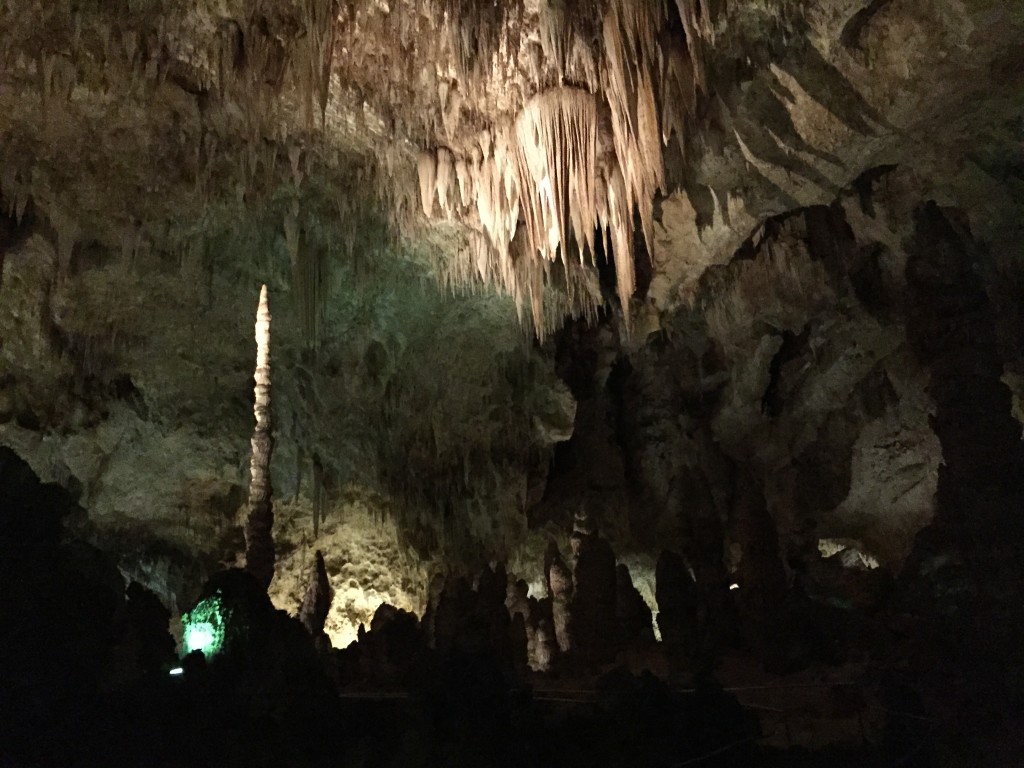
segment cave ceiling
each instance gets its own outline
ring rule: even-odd
[[[26,457],[41,476],[73,487],[97,528],[124,553],[154,546],[200,553],[212,565],[235,552],[251,422],[252,320],[261,283],[269,286],[275,317],[276,490],[297,509],[317,492],[398,521],[398,539],[421,555],[460,551],[499,556],[563,514],[534,511],[540,498],[569,510],[584,496],[632,510],[607,517],[610,533],[642,546],[699,524],[658,513],[702,492],[714,507],[734,463],[755,468],[785,548],[815,547],[805,523],[814,517],[820,536],[859,542],[888,563],[901,563],[917,530],[929,520],[941,450],[927,423],[934,406],[909,350],[901,301],[912,209],[928,199],[965,212],[991,272],[1017,279],[1024,193],[1024,6],[983,0],[519,0],[510,3],[467,0],[81,0],[6,0],[0,10],[0,439]],[[311,542],[304,527],[282,551],[284,560]],[[137,555],[135,569],[167,568],[167,557]],[[1017,343],[1013,324],[1003,329],[1005,349]],[[1024,368],[1007,352],[1007,377]],[[560,449],[574,468],[556,473]]]

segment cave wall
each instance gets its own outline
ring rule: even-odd
[[[669,540],[695,557],[706,550],[718,568],[743,556],[731,550],[729,533],[737,471],[751,481],[767,505],[778,532],[783,563],[819,558],[819,548],[851,547],[895,573],[899,571],[917,532],[933,519],[939,464],[943,453],[928,420],[936,408],[927,390],[928,372],[917,360],[906,334],[906,247],[900,242],[913,229],[908,212],[871,191],[870,185],[894,185],[909,172],[887,170],[882,180],[870,181],[867,198],[852,190],[829,206],[816,206],[770,219],[728,264],[705,274],[691,308],[680,309],[641,345],[626,343],[616,349],[602,329],[565,335],[574,352],[566,355],[584,368],[574,390],[579,400],[576,435],[558,451],[552,473],[564,473],[570,480],[549,479],[549,489],[559,485],[590,491],[598,509],[607,509],[606,531],[628,545],[649,549]],[[554,511],[533,513],[541,520],[569,515],[557,492],[550,493],[545,503]],[[610,451],[613,461],[586,460]]]
[[[653,608],[655,560],[666,544],[680,551],[713,604],[735,578],[762,616],[795,584],[824,602],[872,601],[878,584],[864,575],[862,595],[834,573],[898,575],[945,494],[940,463],[977,437],[949,427],[931,367],[957,365],[923,350],[917,306],[935,300],[907,269],[954,240],[969,241],[991,316],[984,327],[986,379],[954,382],[1003,407],[999,375],[1020,391],[1020,181],[1021,9],[985,2],[593,3],[567,21],[554,4],[513,3],[487,14],[470,4],[348,3],[338,13],[339,58],[313,5],[175,2],[115,6],[25,3],[3,8],[0,108],[0,436],[44,477],[70,487],[91,514],[81,533],[102,542],[171,604],[194,591],[200,574],[236,559],[251,407],[251,319],[257,287],[268,282],[275,314],[275,487],[288,508],[280,601],[295,601],[308,559],[315,498],[326,498],[325,536],[335,536],[357,499],[360,520],[386,516],[397,525],[385,534],[362,522],[371,561],[389,563],[371,588],[412,606],[420,567],[462,568],[500,556],[539,589],[548,539],[566,549],[573,519],[583,506],[614,546]],[[618,163],[633,187],[627,213],[597,234],[577,215],[550,253],[528,253],[523,175],[509,129],[527,111],[537,123],[592,127],[606,194]],[[650,78],[644,141],[628,146],[609,124],[628,96],[615,81]],[[968,222],[927,240],[913,218],[931,201]],[[1015,425],[1001,412],[990,416],[1007,451]],[[565,253],[604,234],[578,264]]]
[[[282,205],[269,204],[236,227],[204,234],[202,249],[148,243],[127,251],[81,236],[67,266],[60,266],[56,233],[42,214],[21,244],[5,252],[0,310],[4,337],[0,435],[44,477],[71,488],[90,513],[87,534],[120,553],[127,572],[151,585],[169,604],[182,603],[209,569],[234,561],[241,544],[238,514],[246,487],[254,357],[252,318],[260,280],[268,282],[274,321],[273,403],[278,440],[271,472],[279,501],[322,497],[329,515],[339,516],[349,493],[369,499],[375,516],[389,515],[402,532],[390,545],[395,552],[418,551],[424,558],[445,549],[454,563],[467,553],[501,555],[523,528],[527,474],[544,465],[551,446],[571,433],[575,401],[514,320],[508,306],[487,297],[444,297],[429,285],[424,263],[379,239],[372,217],[360,221],[359,258],[348,259],[339,218],[315,210],[304,223],[305,248],[326,250],[322,294],[313,308],[320,316],[319,338],[311,338],[303,322],[302,281],[293,281],[285,235],[276,225]],[[313,210],[312,192],[302,202]]]

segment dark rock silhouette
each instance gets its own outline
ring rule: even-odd
[[[315,562],[312,576],[301,606],[299,612],[300,620],[312,637],[321,644],[326,638],[324,627],[330,610],[333,594],[322,552],[317,550],[315,554]]]

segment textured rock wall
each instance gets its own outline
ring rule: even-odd
[[[1021,9],[988,2],[606,3],[568,21],[529,2],[482,14],[471,5],[350,4],[339,10],[337,38],[315,4],[166,3],[113,8],[23,2],[0,10],[0,439],[78,495],[99,538],[172,603],[195,591],[196,573],[232,561],[240,545],[236,511],[244,491],[251,403],[250,316],[255,289],[265,280],[280,298],[279,444],[271,476],[282,500],[334,509],[350,488],[396,522],[398,543],[461,568],[508,555],[515,571],[539,587],[548,538],[567,551],[570,522],[584,504],[623,560],[649,575],[665,542],[680,551],[710,612],[739,573],[777,593],[779,580],[840,601],[826,572],[842,560],[899,572],[916,533],[932,519],[943,439],[930,425],[938,402],[907,329],[919,292],[906,287],[914,209],[929,200],[966,210],[972,235],[992,248],[975,259],[993,315],[985,388],[998,370],[1020,382],[1020,71]],[[519,330],[511,278],[548,308],[532,330],[564,329],[541,346]],[[520,197],[560,240],[530,254],[518,222]],[[510,141],[507,129],[525,114],[554,146]],[[559,181],[557,212],[544,207],[544,172]],[[594,263],[564,258],[571,243],[590,242]],[[623,105],[639,93],[643,103],[635,126],[624,126]],[[627,214],[597,193],[627,190]],[[424,223],[422,198],[444,218]],[[470,291],[442,299],[436,285]]]
[[[602,329],[564,334],[560,342],[577,367],[563,372],[580,401],[575,436],[556,452],[545,496],[530,515],[537,523],[567,530],[580,495],[587,497],[621,558],[671,547],[681,554],[698,586],[702,610],[721,617],[720,637],[731,636],[729,584],[738,583],[741,602],[765,618],[777,614],[786,592],[796,583],[819,599],[850,605],[851,597],[822,571],[846,562],[853,582],[878,565],[893,575],[900,572],[918,533],[932,522],[943,448],[930,423],[936,409],[928,386],[929,376],[908,340],[907,238],[913,229],[912,203],[900,196],[914,185],[908,172],[889,170],[863,180],[864,190],[845,193],[831,205],[808,208],[768,221],[728,265],[710,270],[700,284],[692,308],[680,310],[642,345],[615,346]],[[611,455],[612,461],[584,462],[587,455]],[[743,620],[752,637],[757,620]]]
[[[444,548],[453,561],[487,552],[501,554],[526,525],[522,515],[530,475],[545,466],[551,445],[571,434],[575,405],[572,397],[515,322],[507,304],[485,297],[443,297],[436,292],[415,255],[377,245],[374,261],[347,260],[344,249],[330,251],[323,302],[323,338],[315,347],[305,335],[297,288],[289,284],[287,245],[280,226],[281,209],[271,205],[262,214],[208,236],[209,250],[195,251],[172,240],[129,254],[96,239],[77,244],[68,269],[61,271],[54,234],[40,213],[33,233],[5,254],[0,312],[3,407],[0,434],[44,476],[73,488],[90,514],[91,534],[124,554],[124,567],[153,585],[169,604],[187,601],[204,571],[232,561],[240,546],[237,512],[246,488],[252,401],[251,307],[261,279],[270,283],[275,296],[275,418],[278,443],[270,473],[279,501],[320,495],[330,507],[352,483],[380,496],[374,507],[400,521],[403,545],[415,544],[425,556]],[[346,235],[342,221],[310,218],[305,236],[309,245],[328,247]]]

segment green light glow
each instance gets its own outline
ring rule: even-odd
[[[218,594],[202,600],[192,611],[183,614],[182,621],[184,626],[183,641],[187,653],[201,651],[209,660],[222,650],[227,624],[231,616]]]
[[[215,638],[214,630],[212,626],[206,623],[189,626],[186,630],[184,640],[185,645],[188,652],[199,650],[205,653],[214,644]]]

